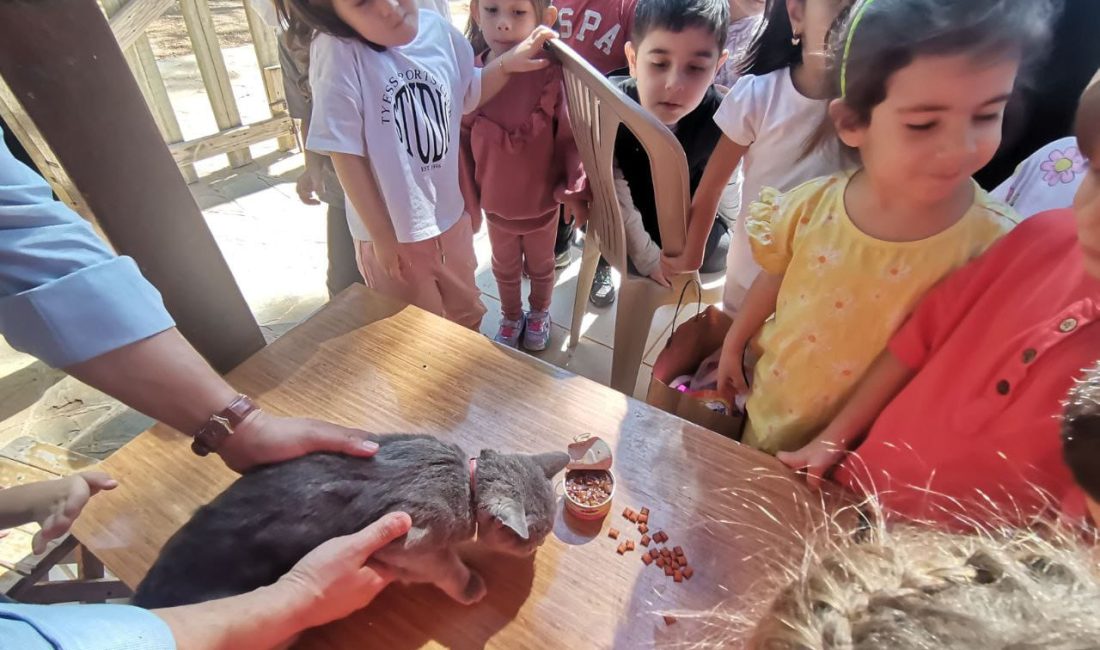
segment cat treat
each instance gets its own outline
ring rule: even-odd
[[[677,619],[675,617],[668,615],[664,615],[663,619],[666,625],[666,626],[670,626],[676,623]]]
[[[644,546],[648,547],[650,545],[651,539],[648,535],[643,535],[640,540],[641,545]]]
[[[610,528],[608,532],[608,536],[613,539],[617,539],[620,535],[620,531],[614,528]]]
[[[683,577],[688,580],[690,580],[694,572],[690,566],[685,566],[682,571]]]
[[[642,562],[647,566],[653,563],[653,558],[648,554],[642,554],[641,557]]]
[[[644,535],[648,533],[649,531],[648,525],[644,523],[641,523],[638,527],[638,529],[639,533]]]

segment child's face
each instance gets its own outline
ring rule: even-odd
[[[639,44],[626,43],[626,52],[631,76],[637,80],[640,105],[664,124],[672,126],[698,106],[712,83],[718,68],[725,60],[727,54],[719,49],[714,32],[703,27],[688,27],[679,32],[656,28],[647,33]]]
[[[540,15],[530,0],[475,0],[471,8],[474,13],[476,21],[494,57],[502,54],[527,37],[539,24],[552,25],[556,21],[557,11],[555,7],[549,7]]]
[[[750,16],[754,16],[762,14],[765,8],[766,0],[730,0],[729,4],[731,21]]]
[[[886,84],[886,99],[871,110],[869,124],[862,125],[841,100],[835,101],[830,109],[842,141],[859,150],[861,161],[870,179],[893,196],[915,203],[935,203],[948,199],[970,182],[970,177],[990,161],[1000,143],[1004,110],[1016,77],[1018,59],[1008,58],[980,63],[965,55],[921,56],[891,76]]]
[[[416,37],[418,29],[418,8],[414,0],[332,0],[333,10],[339,18],[365,39],[382,47],[396,47],[408,44]]]

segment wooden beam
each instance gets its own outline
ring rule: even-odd
[[[204,219],[163,140],[105,18],[94,0],[5,0],[0,3],[0,72],[97,216],[105,233],[119,252],[133,257],[145,275],[160,291],[182,334],[220,371],[227,371],[264,346],[264,339]]]
[[[133,595],[132,590],[116,578],[101,578],[99,579],[45,582],[17,590],[13,589],[11,595],[26,604],[50,604],[72,602],[80,602],[101,603],[109,599],[127,598]]]
[[[123,6],[114,11],[108,6],[108,0],[104,0],[103,4],[110,17],[109,23],[121,50],[125,51],[137,41],[139,37],[143,36],[146,28],[169,8],[174,5],[176,0],[131,0]]]
[[[77,190],[71,179],[56,157],[19,101],[11,91],[6,82],[0,77],[0,117],[27,151],[32,161],[47,181],[59,199],[87,220],[94,223],[94,215],[83,197]]]
[[[218,128],[222,131],[240,126],[242,122],[233,92],[229,76],[216,34],[212,17],[207,0],[180,0],[181,11],[191,40],[199,69]],[[232,167],[239,167],[251,162],[251,153],[246,149],[228,153],[229,160]]]
[[[273,117],[288,115],[279,67],[278,46],[274,30],[261,19],[252,6],[252,0],[244,0],[247,19],[258,64],[261,72],[270,110]],[[292,133],[278,138],[279,150],[290,151],[296,147],[296,139]]]
[[[128,50],[115,25],[116,19],[124,12],[130,9],[132,14],[135,5],[150,6],[150,0],[132,0],[129,4],[123,5],[123,0],[101,0],[101,4],[106,11],[115,34],[129,66],[166,142],[175,143],[183,141],[182,131],[170,101],[168,92],[156,62],[149,40],[143,32],[135,31]],[[196,170],[193,165],[180,166],[180,172],[189,184],[198,181]],[[136,24],[131,21],[125,25]],[[170,0],[170,5],[176,0]]]
[[[178,164],[183,165],[245,147],[293,132],[293,124],[291,118],[287,116],[269,118],[261,122],[242,126],[193,140],[169,145],[169,149]]]

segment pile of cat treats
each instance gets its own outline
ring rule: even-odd
[[[653,566],[663,570],[665,576],[677,583],[692,579],[694,572],[688,561],[682,546],[668,547],[669,536],[663,531],[657,531],[650,537],[648,524],[649,518],[649,509],[644,507],[637,512],[630,508],[624,509],[622,516],[637,527],[640,536],[639,544],[648,549],[641,554],[641,561],[647,566]],[[622,538],[616,552],[621,555],[634,551],[636,547],[634,540]],[[623,533],[612,526],[607,533],[610,538],[619,540]],[[676,619],[670,616],[664,616],[666,624],[672,625]]]

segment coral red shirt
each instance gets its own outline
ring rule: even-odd
[[[637,0],[562,0],[554,3],[559,9],[558,29],[561,39],[604,75],[618,69],[627,67],[624,43],[630,40]]]
[[[933,288],[893,338],[888,349],[917,375],[884,410],[857,451],[838,468],[835,479],[853,489],[874,488],[888,511],[910,518],[957,524],[959,514],[982,522],[1019,521],[1051,507],[1080,511],[1082,497],[1061,457],[1060,422],[1061,406],[1075,377],[1100,357],[1100,281],[1085,273],[1072,210],[1056,210],[1026,220],[982,256]]]

